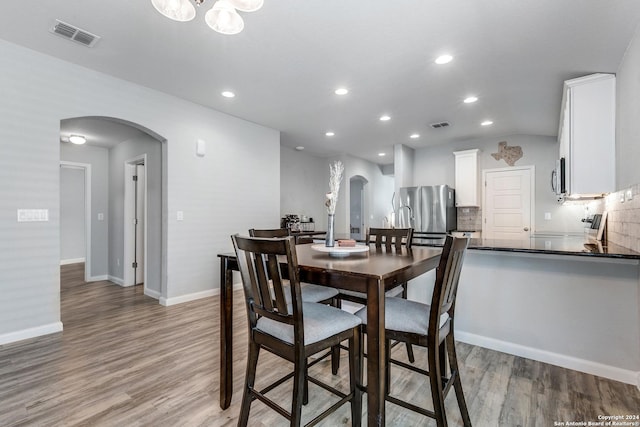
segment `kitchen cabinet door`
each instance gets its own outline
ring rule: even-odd
[[[476,207],[480,206],[479,165],[479,160],[478,155],[481,150],[475,149],[462,151],[454,152],[455,160],[455,191],[456,207]]]
[[[560,157],[565,157],[566,172],[565,183],[568,195],[598,195],[615,191],[615,76],[611,74],[595,74],[565,82],[560,129],[559,133]]]

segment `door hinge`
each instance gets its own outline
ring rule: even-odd
[[[132,268],[136,268],[138,267],[138,263],[137,262],[133,262],[132,264]]]
[[[133,175],[132,177],[133,181],[138,181],[138,177],[137,175]]]

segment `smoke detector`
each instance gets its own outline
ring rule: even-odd
[[[450,123],[445,121],[441,122],[439,122],[430,124],[430,128],[431,127],[435,129],[447,127],[451,126],[450,125]]]
[[[56,20],[54,26],[50,28],[50,32],[57,35],[78,43],[88,47],[93,47],[101,37],[84,30],[59,20]]]

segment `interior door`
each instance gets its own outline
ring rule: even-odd
[[[533,166],[494,170],[487,170],[483,172],[484,182],[483,237],[491,239],[525,239],[530,237],[532,231],[533,183]]]
[[[145,178],[146,176],[144,164],[136,164],[136,174],[137,178],[134,182],[135,188],[135,217],[134,221],[135,225],[135,239],[134,248],[135,258],[134,262],[136,266],[135,271],[135,284],[139,284],[144,283],[144,249],[145,211],[145,191],[146,187]]]

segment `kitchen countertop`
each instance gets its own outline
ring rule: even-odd
[[[605,258],[632,259],[640,259],[640,253],[624,247],[608,242],[598,242],[585,236],[563,235],[538,235],[528,239],[518,240],[506,240],[478,238],[480,239],[471,238],[469,244],[469,249],[487,251],[495,251],[521,253],[537,253],[542,254],[565,255]],[[413,245],[422,246],[442,246],[443,241],[428,241],[421,242],[414,241]]]

